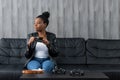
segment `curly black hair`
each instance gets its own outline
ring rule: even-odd
[[[35,18],[41,18],[44,22],[44,24],[45,22],[48,26],[49,22],[48,18],[50,17],[50,13],[48,12],[43,12],[42,15],[39,15]]]

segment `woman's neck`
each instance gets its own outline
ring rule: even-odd
[[[46,31],[40,31],[39,33],[38,31],[38,36],[44,38],[46,37]]]

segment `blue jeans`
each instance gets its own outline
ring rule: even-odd
[[[51,58],[33,58],[32,60],[28,62],[27,67],[27,69],[31,70],[40,68],[45,70],[45,72],[50,72],[54,69],[55,63],[51,60],[49,59]]]

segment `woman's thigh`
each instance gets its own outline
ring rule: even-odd
[[[32,61],[28,62],[27,67],[27,69],[31,70],[41,68],[41,65],[38,61],[34,60],[30,60]]]
[[[50,72],[54,69],[55,63],[51,60],[47,60],[43,62],[42,65],[42,69],[43,69],[48,72]]]

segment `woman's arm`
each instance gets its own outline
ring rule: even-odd
[[[27,39],[27,49],[25,55],[26,58],[30,58],[32,56],[33,50],[33,46],[32,48],[33,45],[32,44],[34,41],[34,37],[32,37],[32,34],[28,34]]]
[[[59,52],[58,51],[56,44],[56,37],[57,36],[53,35],[50,37],[52,38],[50,42],[49,40],[49,44],[47,45],[49,49],[49,52],[50,56],[55,57],[57,57]]]

